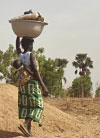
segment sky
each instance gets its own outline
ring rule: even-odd
[[[1,13],[0,20],[0,49],[4,51],[9,47],[9,43],[15,46],[15,43],[16,37],[12,30],[11,25],[9,22],[9,19],[22,15],[23,15],[24,11],[27,11],[31,9],[34,12],[40,12],[42,16],[44,16],[46,22],[48,22],[48,26],[45,26],[43,31],[41,35],[35,39],[34,48],[36,50],[41,47],[44,47],[45,51],[44,53],[47,58],[49,57],[53,59],[58,58],[66,58],[69,62],[65,70],[65,77],[67,78],[67,82],[66,87],[67,87],[71,86],[73,79],[76,77],[74,73],[75,69],[72,65],[72,63],[75,59],[76,54],[81,53],[87,53],[87,56],[90,57],[93,62],[94,67],[91,71],[91,76],[93,84],[93,89],[94,91],[99,84],[100,82],[100,75],[99,77],[100,71],[100,39],[100,0],[47,0],[0,0],[1,1],[0,8],[0,15]]]

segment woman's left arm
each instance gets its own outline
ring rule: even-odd
[[[48,90],[45,85],[42,79],[38,70],[37,69],[36,61],[35,58],[34,54],[31,53],[30,57],[31,67],[34,73],[34,76],[37,81],[39,81],[39,83],[42,87],[42,90],[44,91],[42,91],[44,96],[48,96]]]

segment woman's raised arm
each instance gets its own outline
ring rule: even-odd
[[[16,49],[18,56],[21,52],[20,45],[20,37],[17,36],[16,41]]]

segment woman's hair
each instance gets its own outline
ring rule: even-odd
[[[23,37],[21,41],[22,48],[24,49],[28,48],[28,46],[33,44],[34,40],[34,39]]]

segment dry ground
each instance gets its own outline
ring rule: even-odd
[[[39,128],[37,123],[33,123],[32,126],[32,131],[34,135],[34,137],[32,138],[100,138],[100,100],[98,99],[79,99],[71,98],[73,99],[67,98],[62,98],[64,99],[58,98],[51,99],[49,98],[44,98],[44,104],[45,108],[44,112],[42,116],[42,122],[43,126]],[[19,124],[23,121],[18,119],[17,96],[18,95],[17,91],[18,91],[16,87],[8,84],[0,84],[0,138],[22,138],[24,137],[20,132],[18,129]]]

